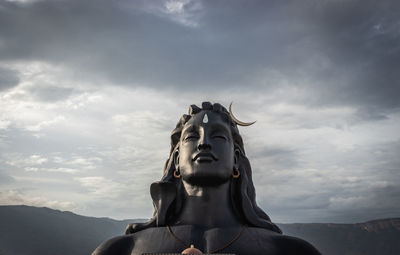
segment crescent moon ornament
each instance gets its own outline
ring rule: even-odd
[[[232,103],[232,101],[229,106],[229,113],[231,117],[236,124],[240,126],[249,126],[255,123],[257,121],[249,122],[243,122],[237,119],[233,114],[231,109]]]

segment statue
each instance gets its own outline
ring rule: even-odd
[[[93,255],[117,254],[121,255],[162,254],[203,254],[218,253],[242,255],[265,254],[320,254],[312,245],[300,239],[283,235],[280,229],[271,221],[269,217],[257,204],[255,198],[255,190],[252,180],[252,172],[237,125],[250,125],[239,121],[234,117],[229,106],[229,113],[222,105],[203,102],[202,109],[192,104],[188,115],[184,114],[171,134],[171,146],[170,155],[165,165],[164,174],[161,181],[153,183],[150,187],[150,191],[154,206],[154,215],[147,223],[129,224],[126,230],[126,235],[113,238],[103,243],[94,251]]]

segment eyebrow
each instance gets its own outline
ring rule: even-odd
[[[190,124],[192,125],[190,125],[186,127],[182,130],[182,134],[188,132],[192,132],[197,130],[198,128],[198,126],[196,125]]]

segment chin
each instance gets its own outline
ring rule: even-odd
[[[214,174],[213,174],[201,172],[199,173],[193,173],[183,177],[184,180],[189,183],[193,185],[202,186],[217,186],[225,183],[229,181],[230,178],[225,176]]]

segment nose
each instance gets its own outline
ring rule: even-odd
[[[199,150],[211,150],[211,146],[208,141],[208,140],[204,134],[199,140],[197,148]]]
[[[211,145],[207,143],[199,143],[198,148],[197,146],[198,150],[211,150]]]

